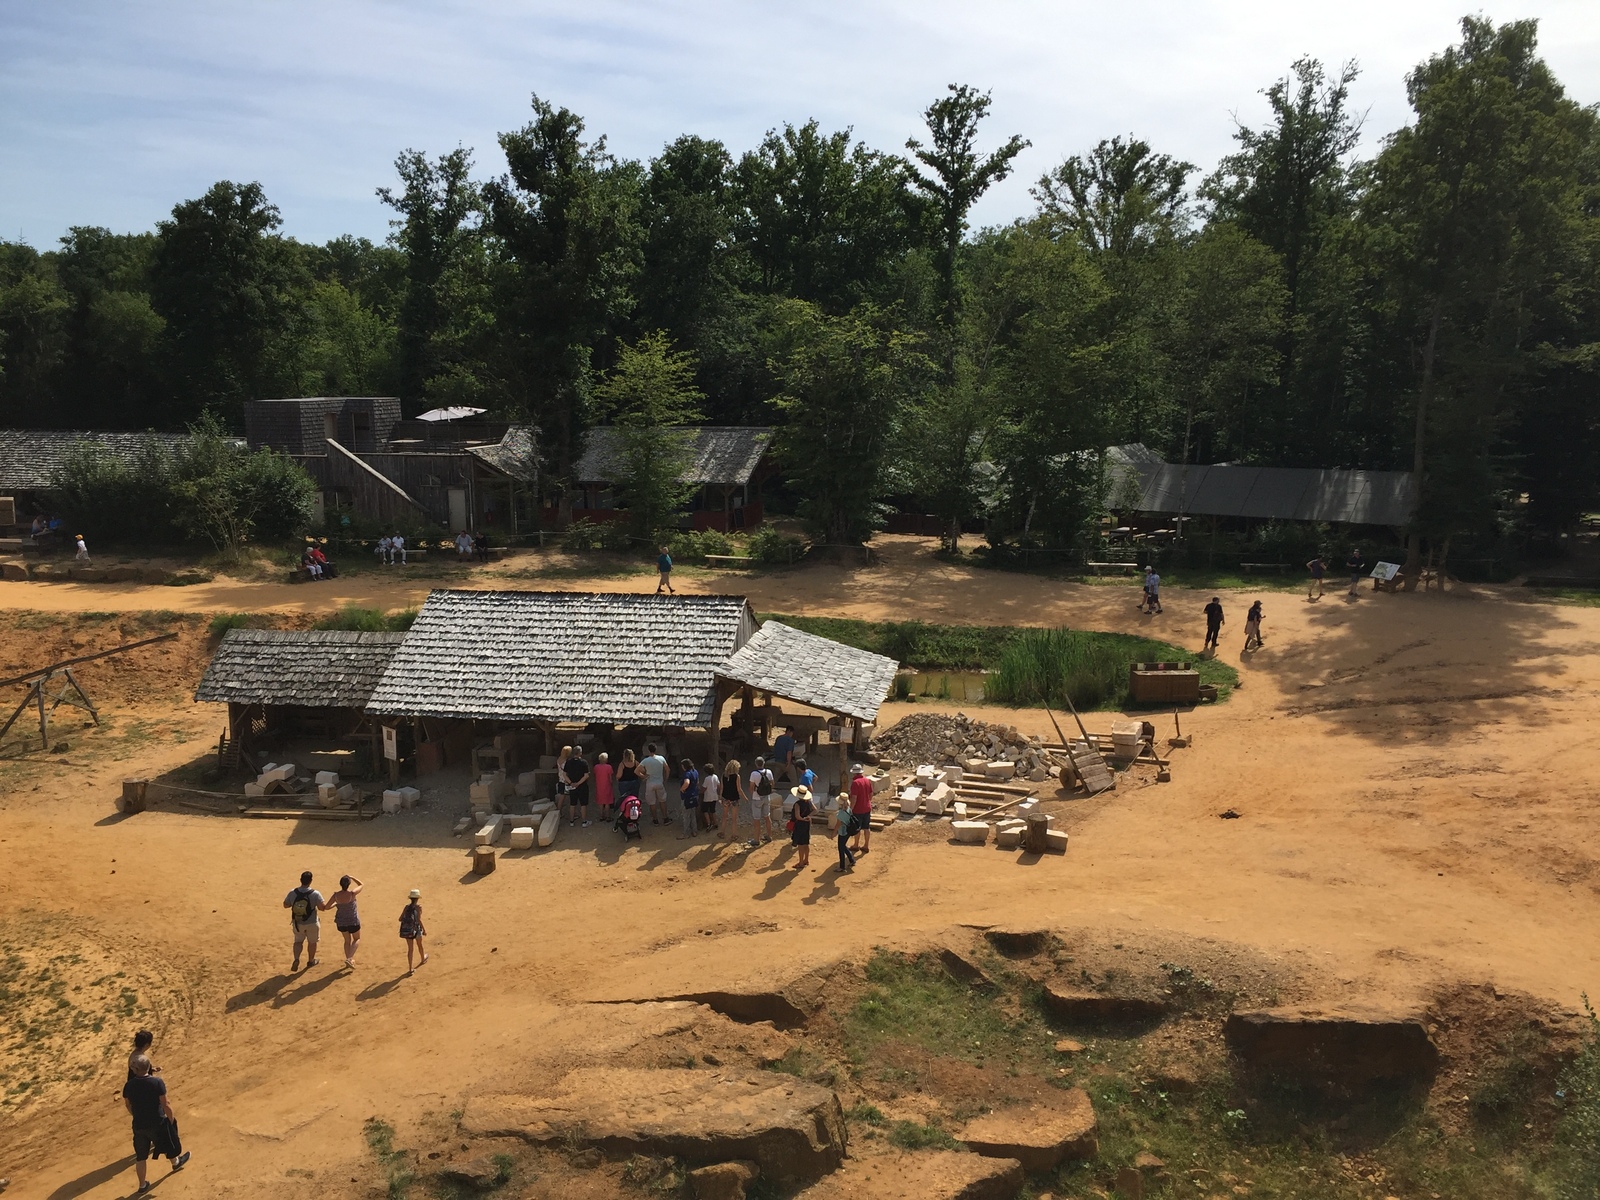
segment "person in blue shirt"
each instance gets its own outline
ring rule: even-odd
[[[682,823],[682,832],[679,839],[694,838],[698,833],[699,772],[695,768],[691,759],[685,757],[681,762],[680,803]]]
[[[659,580],[656,594],[660,594],[664,587],[670,595],[675,593],[670,580],[673,563],[667,547],[662,544],[657,562]]]
[[[791,783],[795,781],[795,766],[794,762],[795,740],[788,728],[780,728],[779,736],[773,742],[772,753],[769,763],[775,766],[775,774],[777,779]]]

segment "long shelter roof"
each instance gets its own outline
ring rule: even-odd
[[[684,483],[741,486],[748,483],[767,451],[774,433],[771,427],[715,426],[673,427],[673,431],[691,435],[688,463],[680,477]],[[627,469],[623,458],[622,443],[614,427],[595,427],[585,433],[584,451],[575,469],[574,478],[583,483],[617,483],[626,481]]]

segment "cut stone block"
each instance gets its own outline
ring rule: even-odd
[[[336,808],[339,802],[339,788],[330,784],[317,788],[317,798],[320,805],[325,808]]]
[[[556,805],[555,801],[547,799],[534,801],[529,807],[530,815],[541,816],[556,809]]]
[[[480,846],[487,845],[493,845],[500,835],[503,825],[503,818],[499,816],[493,816],[475,833],[475,843]]]
[[[263,770],[259,778],[259,782],[266,783],[272,781],[286,782],[295,776],[295,764],[290,763],[271,764]]]
[[[342,802],[353,802],[355,795],[355,789],[353,784],[345,784],[337,787],[336,792],[338,799]]]
[[[518,827],[512,829],[509,836],[509,845],[512,850],[528,850],[534,847],[537,835],[536,830],[531,827]]]
[[[1021,1163],[1013,1159],[992,1158],[954,1150],[922,1151],[853,1156],[838,1170],[796,1196],[794,1200],[1016,1200],[1026,1178]]]
[[[488,784],[474,783],[469,786],[469,802],[477,809],[492,810],[496,797]]]
[[[966,773],[977,774],[983,774],[988,762],[987,758],[977,757],[968,757],[960,760],[960,765]]]
[[[980,821],[955,820],[952,824],[954,835],[958,841],[967,844],[986,844],[990,830],[988,823]]]
[[[402,799],[398,792],[391,790],[386,790],[382,793],[381,804],[382,811],[387,814],[396,814],[402,809]]]
[[[965,802],[961,801],[956,801],[953,806],[953,815],[958,820],[965,820],[968,815],[968,808]]]
[[[465,833],[471,828],[473,821],[471,817],[463,817],[456,822],[453,829],[453,833],[458,836]]]
[[[1038,808],[1040,803],[1037,798],[1031,798],[1018,805],[1016,810],[1019,815],[1024,817]]]
[[[959,783],[964,776],[965,772],[961,766],[951,764],[942,768],[945,776],[945,782],[953,785]]]
[[[993,760],[984,765],[984,774],[989,778],[1004,780],[1010,779],[1015,775],[1016,763],[1004,760]]]
[[[1048,772],[1044,767],[1040,766],[1029,772],[1028,777],[1031,782],[1044,782],[1050,777]]]
[[[1092,1158],[1098,1151],[1097,1121],[1090,1099],[1082,1089],[1074,1088],[1065,1091],[1048,1106],[1032,1105],[1001,1109],[981,1116],[969,1122],[958,1139],[982,1156],[1017,1159],[1028,1173],[1052,1171],[1065,1161]]]
[[[402,804],[402,808],[407,809],[413,808],[419,803],[421,796],[419,789],[407,786],[398,789]]]
[[[844,1159],[846,1134],[841,1106],[834,1091],[808,1081],[768,1071],[586,1067],[567,1074],[554,1095],[498,1095],[469,1099],[460,1125],[466,1137],[519,1137],[531,1143],[558,1147],[575,1143],[600,1147],[612,1158],[641,1154],[676,1157],[691,1168],[741,1159],[759,1164],[762,1178],[779,1185],[815,1180],[836,1170]]]
[[[315,777],[315,782],[318,787],[331,785],[337,787],[340,782],[338,772],[325,770],[316,772]]]
[[[891,787],[892,783],[890,776],[886,773],[880,773],[872,777],[872,782],[874,794],[876,796],[883,793]]]
[[[1351,1089],[1378,1083],[1417,1083],[1433,1079],[1439,1065],[1439,1052],[1429,1036],[1423,1015],[1411,1009],[1350,1007],[1339,1006],[1327,1008],[1279,1008],[1236,1012],[1230,1015],[1223,1030],[1228,1046],[1250,1072],[1297,1082]]]
[[[1046,982],[1042,996],[1044,1006],[1053,1015],[1063,1021],[1076,1024],[1096,1024],[1107,1023],[1138,1024],[1158,1021],[1170,1011],[1170,1004],[1164,999],[1138,994],[1093,992],[1074,985]]]
[[[560,812],[553,809],[544,815],[538,830],[537,840],[539,847],[548,847],[556,840],[560,827]]]
[[[1046,832],[1046,848],[1049,852],[1065,854],[1068,849],[1069,837],[1067,831],[1051,829]]]
[[[1003,850],[1014,850],[1022,844],[1022,830],[1012,825],[1009,829],[995,829],[994,844]]]
[[[258,782],[245,782],[244,789],[244,794],[246,797],[257,798],[265,796],[265,789],[263,785]]]

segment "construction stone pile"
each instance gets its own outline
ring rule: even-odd
[[[999,775],[986,769],[990,763],[1013,763],[1013,777],[1040,782],[1057,774],[1060,764],[1057,755],[1045,748],[1041,738],[1022,735],[1015,727],[986,723],[961,714],[915,713],[874,737],[871,748],[883,757],[902,763],[956,763],[973,773]]]

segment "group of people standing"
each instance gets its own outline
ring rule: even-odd
[[[362,932],[358,899],[365,886],[357,877],[348,874],[341,876],[338,890],[326,899],[313,885],[313,873],[308,870],[301,873],[300,883],[285,896],[282,906],[290,911],[293,939],[293,957],[291,972],[300,970],[303,950],[307,968],[319,966],[318,950],[321,939],[320,913],[335,910],[335,928],[343,939],[344,967],[353,970]],[[423,940],[426,934],[422,917],[421,892],[413,887],[399,919],[399,935],[407,944],[408,975],[428,961]]]
[[[624,822],[672,827],[669,797],[675,794],[680,841],[707,835],[731,843],[742,840],[750,850],[773,841],[780,826],[797,851],[795,869],[808,867],[813,813],[825,811],[838,837],[841,871],[853,870],[856,854],[869,851],[873,787],[860,765],[853,767],[849,791],[830,802],[817,803],[818,775],[795,750],[797,744],[786,729],[775,739],[772,759],[756,756],[748,771],[738,759],[700,765],[686,757],[678,761],[676,773],[654,743],[646,744],[642,758],[626,748],[616,764],[602,751],[591,765],[581,747],[563,746],[557,760],[557,800],[562,817],[573,827],[590,827],[589,804],[597,805],[597,818],[623,828]]]

